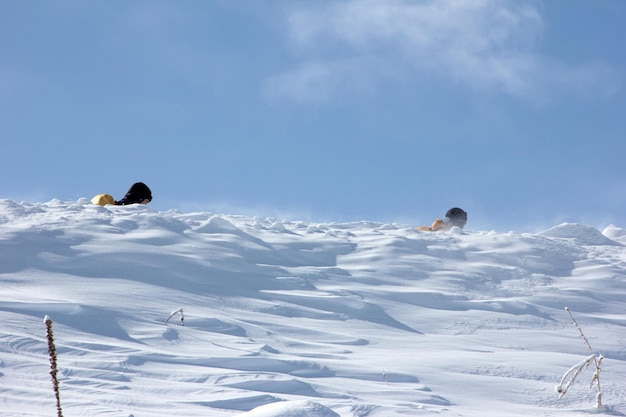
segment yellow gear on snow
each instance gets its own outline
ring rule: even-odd
[[[417,230],[426,231],[434,231],[445,230],[446,228],[446,224],[443,220],[439,219],[436,219],[432,224],[430,227],[425,226],[421,226],[417,228]]]
[[[98,194],[91,199],[91,203],[102,206],[115,204],[114,198],[111,195],[107,194]]]

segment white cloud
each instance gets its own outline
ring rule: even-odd
[[[374,83],[372,71],[377,67],[376,63],[368,62],[363,58],[353,57],[352,59],[332,60],[325,61],[315,60],[304,62],[297,68],[266,80],[265,86],[266,94],[269,98],[273,99],[286,96],[301,102],[324,103],[332,99],[337,91],[349,92],[369,90]]]
[[[312,62],[303,64],[296,70],[285,73],[277,77],[269,79],[266,84],[268,92],[274,96],[291,96],[295,99],[306,102],[324,102],[329,98],[334,87],[338,82],[344,72],[331,63]]]
[[[346,87],[354,88],[353,77],[373,83],[385,81],[393,72],[388,69],[392,66],[397,74],[440,75],[472,90],[504,93],[515,97],[539,101],[547,99],[551,94],[600,88],[609,91],[614,90],[617,83],[612,83],[612,87],[604,87],[609,68],[596,65],[573,67],[553,61],[534,52],[536,44],[544,33],[544,22],[538,10],[529,3],[498,0],[441,0],[420,2],[400,0],[351,0],[294,12],[289,17],[290,38],[295,55],[307,63],[271,78],[266,86],[272,95],[285,96],[307,101],[327,100],[336,92],[345,93]]]

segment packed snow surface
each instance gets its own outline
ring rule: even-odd
[[[64,416],[166,417],[179,416],[294,417],[455,416],[568,416],[592,413],[623,416],[626,408],[626,231],[612,224],[602,231],[579,224],[561,224],[539,233],[478,231],[468,227],[447,232],[420,232],[413,225],[370,222],[319,223],[205,213],[157,212],[147,206],[96,206],[82,199],[74,202],[53,201],[34,204],[0,199],[0,416],[9,417],[56,415],[44,316],[51,319],[56,350],[61,404]],[[595,368],[586,368],[559,401],[555,388],[567,370],[591,355],[603,355],[601,375],[602,407],[596,408],[597,385],[590,386]],[[591,353],[565,308],[571,311],[592,348]]]

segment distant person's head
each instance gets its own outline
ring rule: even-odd
[[[467,222],[467,213],[463,210],[459,208],[455,207],[448,210],[445,216],[446,218],[446,223],[450,228],[456,226],[462,229]]]
[[[119,201],[114,202],[117,205],[140,204],[145,204],[149,203],[152,199],[152,194],[150,188],[142,182],[138,182],[132,185],[124,197]]]

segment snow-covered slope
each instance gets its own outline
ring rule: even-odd
[[[604,355],[601,383],[604,414],[625,415],[626,405],[626,231],[613,225],[601,231],[578,224],[562,224],[538,234],[502,233],[457,229],[443,233],[418,232],[410,225],[367,222],[321,224],[205,213],[155,212],[149,206],[98,207],[83,199],[76,202],[21,203],[0,199],[0,416],[56,415],[43,316],[52,318],[58,359],[61,400],[64,416],[164,417],[168,416],[343,417],[428,415],[451,416],[567,416],[594,408],[596,389],[589,389],[593,368],[585,371],[560,401],[554,390],[566,370],[590,354],[564,307],[569,307],[597,354]]]

